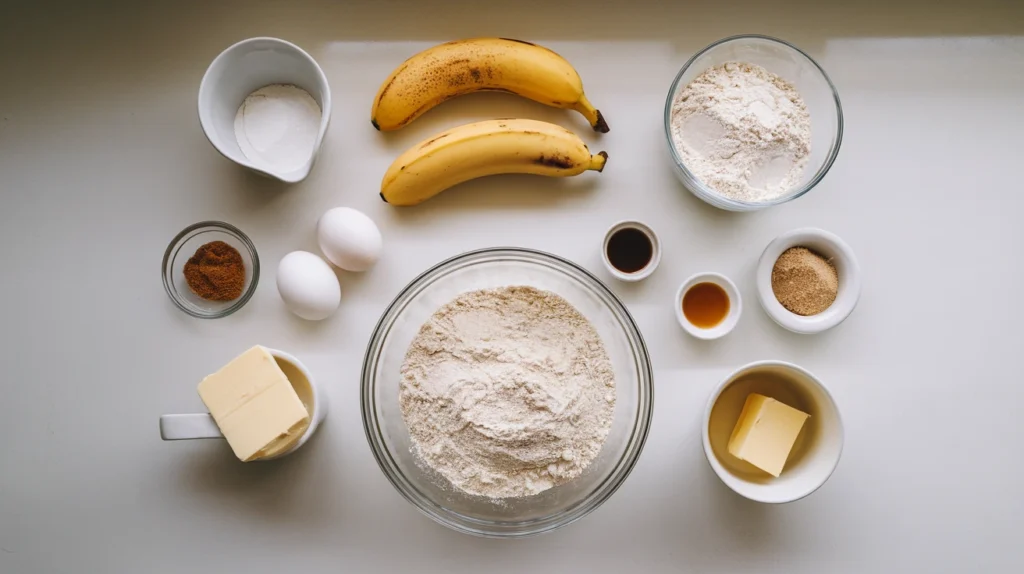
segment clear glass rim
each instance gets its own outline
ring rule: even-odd
[[[843,138],[844,122],[841,102],[837,89],[828,75],[815,59],[796,46],[784,40],[765,35],[753,34],[743,34],[726,37],[710,44],[693,55],[680,69],[673,80],[667,95],[664,110],[664,128],[668,149],[675,164],[682,172],[690,190],[703,199],[712,199],[711,203],[721,202],[738,210],[749,210],[781,204],[801,197],[815,187],[826,175],[837,158]],[[796,52],[808,60],[820,73],[831,90],[836,109],[836,133],[835,140],[826,158],[813,178],[804,185],[788,195],[762,202],[745,202],[725,197],[704,184],[686,167],[674,145],[671,132],[671,119],[672,103],[682,77],[686,73],[696,60],[708,52],[724,44],[743,40],[759,40],[779,44]]]
[[[260,266],[258,254],[253,243],[240,229],[226,222],[212,220],[199,222],[188,226],[176,235],[169,244],[164,253],[162,261],[162,279],[165,291],[176,307],[190,316],[202,319],[214,319],[228,316],[240,309],[251,299],[258,283],[260,272]],[[171,262],[174,256],[180,248],[181,243],[195,232],[205,228],[212,228],[231,234],[242,243],[251,259],[252,277],[250,284],[235,303],[219,311],[212,313],[200,313],[189,307],[182,302],[172,284],[172,279],[174,271],[171,267]]]
[[[625,481],[638,460],[648,435],[653,413],[653,372],[647,348],[639,329],[626,307],[609,288],[587,270],[568,260],[542,251],[513,247],[492,247],[466,252],[441,261],[416,277],[397,295],[381,316],[369,341],[362,368],[360,401],[365,434],[372,452],[382,471],[399,493],[421,512],[438,523],[460,532],[490,538],[520,538],[549,532],[577,521],[603,504]],[[624,328],[635,357],[639,382],[638,411],[623,454],[607,477],[588,495],[573,506],[559,513],[520,523],[498,523],[476,519],[448,510],[421,494],[414,484],[402,473],[383,440],[376,409],[374,382],[377,362],[383,343],[396,319],[410,300],[445,273],[463,265],[503,256],[544,263],[569,273],[586,284],[605,302]]]

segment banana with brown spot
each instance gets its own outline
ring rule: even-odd
[[[485,176],[506,173],[523,173],[557,177],[574,176],[588,170],[602,171],[608,157],[604,151],[593,156],[584,142],[574,132],[550,123],[525,119],[497,119],[463,125],[441,133],[407,150],[394,161],[383,178],[380,195],[383,200],[393,205],[405,206],[416,205],[459,183]]]
[[[373,103],[370,122],[379,130],[390,131],[401,128],[443,101],[465,94],[481,91],[503,91],[513,93],[550,106],[580,111],[597,132],[608,132],[609,128],[602,115],[586,98],[580,76],[569,62],[553,51],[524,41],[498,38],[476,38],[445,43],[416,54],[399,66],[382,85]]]

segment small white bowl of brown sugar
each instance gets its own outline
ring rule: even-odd
[[[820,333],[837,325],[846,319],[856,306],[860,294],[861,282],[859,266],[851,248],[835,234],[816,228],[801,228],[783,234],[771,242],[761,256],[757,270],[757,287],[759,300],[766,313],[779,325],[793,332],[804,334]]]

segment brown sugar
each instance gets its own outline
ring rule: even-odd
[[[184,276],[191,291],[203,299],[215,301],[231,301],[241,296],[245,281],[245,266],[239,251],[223,241],[214,241],[200,246],[195,253],[184,265]]]
[[[838,293],[838,274],[830,260],[805,247],[798,246],[787,249],[776,261],[771,274],[771,283],[773,292],[777,300],[788,310],[798,315],[805,316],[816,315],[828,309],[835,300]]]

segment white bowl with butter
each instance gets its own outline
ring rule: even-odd
[[[702,430],[703,446],[709,465],[723,482],[738,494],[755,501],[767,503],[783,503],[795,501],[810,495],[825,483],[838,465],[844,442],[844,430],[839,410],[832,396],[822,382],[809,372],[795,364],[779,361],[762,361],[746,365],[731,374],[713,391],[705,408]],[[729,452],[729,443],[746,401],[751,394],[763,395],[809,415],[803,423],[790,450],[787,443],[784,448],[788,453],[780,474],[776,477]],[[762,437],[758,448],[771,449],[771,437]]]

